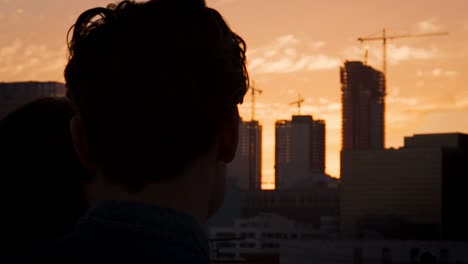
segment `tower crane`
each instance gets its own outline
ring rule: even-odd
[[[366,49],[364,59],[364,65],[367,65],[368,57],[368,49]]]
[[[435,32],[418,34],[414,34],[392,35],[387,35],[385,27],[382,31],[382,36],[376,37],[359,37],[357,40],[362,43],[365,41],[383,41],[383,63],[382,70],[385,76],[386,76],[387,66],[387,41],[390,40],[402,38],[421,37],[437,36],[448,35],[448,32]]]
[[[250,85],[251,95],[251,121],[254,121],[255,119],[255,95],[256,93],[261,94],[262,92],[262,90],[256,88],[255,83],[255,81],[254,80],[251,86]]]
[[[298,94],[298,99],[295,101],[290,103],[290,105],[297,105],[298,109],[298,115],[300,115],[301,104],[305,101],[304,100],[301,96],[302,95]]]

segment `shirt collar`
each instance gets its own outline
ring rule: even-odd
[[[95,203],[81,220],[80,223],[93,222],[99,222],[118,226],[124,228],[142,231],[146,234],[161,238],[173,239],[183,243],[189,243],[201,251],[204,255],[209,256],[208,240],[204,228],[193,216],[170,208],[164,208],[154,204],[122,201],[106,200],[102,200]]]

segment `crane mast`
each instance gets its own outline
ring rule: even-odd
[[[298,94],[298,99],[295,101],[290,103],[290,105],[297,105],[298,109],[298,115],[300,115],[301,111],[300,112],[301,108],[301,104],[305,101],[304,100],[301,96],[302,95]]]

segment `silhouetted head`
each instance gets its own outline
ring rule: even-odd
[[[11,244],[15,241],[26,244],[46,241],[59,237],[72,230],[77,220],[86,210],[87,204],[84,194],[84,185],[91,178],[91,174],[80,164],[72,146],[70,128],[70,121],[74,113],[66,98],[42,98],[29,103],[19,108],[0,121],[0,174],[2,178],[2,205],[1,236],[3,243]]]
[[[214,155],[216,162],[229,162],[233,159],[237,143],[238,110],[237,105],[242,102],[248,86],[245,51],[246,46],[242,38],[235,34],[216,10],[206,7],[204,1],[160,0],[144,2],[125,1],[103,7],[90,9],[81,14],[71,30],[72,36],[69,42],[69,60],[65,70],[65,77],[68,90],[67,95],[76,106],[79,115],[74,123],[75,145],[83,162],[90,168],[103,174],[110,180],[125,187],[128,193],[136,193],[149,184],[169,181],[194,166],[197,160],[208,155]]]

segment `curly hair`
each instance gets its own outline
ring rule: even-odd
[[[68,42],[69,58],[64,74],[68,90],[67,95],[75,106],[83,121],[93,154],[101,168],[115,182],[124,184],[130,192],[135,192],[148,183],[171,177],[188,167],[193,160],[212,149],[220,129],[219,124],[227,112],[241,102],[250,84],[246,64],[246,45],[243,39],[232,31],[219,12],[206,6],[204,1],[198,0],[185,1],[179,0],[155,0],[146,2],[123,1],[119,3],[90,9],[82,13],[69,31],[73,35]]]

